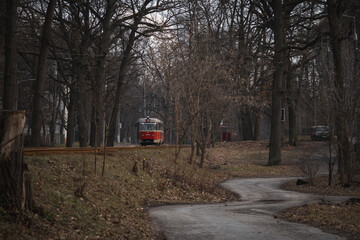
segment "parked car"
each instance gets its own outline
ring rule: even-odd
[[[322,126],[322,125],[320,126],[312,126],[311,129],[311,139],[314,140],[329,140],[330,136],[329,132],[329,128],[326,126]]]

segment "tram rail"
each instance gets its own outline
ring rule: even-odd
[[[62,154],[71,154],[90,153],[94,153],[94,148],[92,147],[45,147],[37,148],[27,147],[23,149],[23,152],[25,156],[39,155]],[[124,150],[130,150],[149,149],[170,148],[175,147],[172,145],[163,145],[161,146],[149,146],[145,147],[141,146],[124,146],[110,147],[106,147],[106,151],[109,152]],[[96,150],[97,153],[103,153],[104,151],[104,147],[97,147]]]

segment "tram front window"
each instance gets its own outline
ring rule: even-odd
[[[156,129],[156,124],[154,123],[141,123],[140,126],[140,131],[151,131],[156,130],[155,127]]]

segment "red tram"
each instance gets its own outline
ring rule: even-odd
[[[139,141],[142,146],[149,145],[158,145],[163,144],[164,138],[164,126],[163,121],[160,120],[156,118],[152,118],[146,117],[148,118],[140,118],[137,123],[139,137]]]

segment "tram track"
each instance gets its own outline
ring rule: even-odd
[[[76,154],[85,153],[94,153],[95,149],[92,147],[82,147],[84,148],[78,147],[47,147],[35,148],[27,147],[23,149],[23,152],[25,156],[39,155],[62,154],[73,154],[78,153]],[[160,146],[124,146],[110,147],[106,147],[106,151],[109,152],[124,150],[131,150],[150,149],[169,148],[176,147],[173,145],[164,145]],[[96,150],[97,153],[103,153],[104,151],[104,147],[97,147]]]

